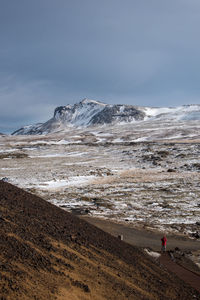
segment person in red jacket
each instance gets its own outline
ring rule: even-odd
[[[162,245],[161,250],[161,252],[166,252],[166,247],[167,239],[165,235],[161,238]]]

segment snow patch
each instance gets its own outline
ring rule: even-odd
[[[77,185],[78,186],[83,185],[88,183],[96,177],[94,176],[74,176],[64,180],[52,180],[41,183],[43,184],[38,185],[39,188],[48,189],[53,189],[57,188],[73,186]]]
[[[151,251],[147,249],[144,249],[145,252],[150,256],[157,259],[161,256],[161,254],[157,252]]]

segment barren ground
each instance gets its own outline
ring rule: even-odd
[[[200,299],[199,293],[161,265],[143,251],[124,242],[114,237],[59,208],[37,197],[0,180],[0,211],[1,215],[0,222],[0,274],[1,278],[0,285],[1,300],[25,300],[32,299],[36,300],[57,299],[81,300],[86,299],[96,300],[129,299],[157,300],[180,299],[186,300],[191,299]]]

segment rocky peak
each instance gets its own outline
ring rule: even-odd
[[[64,114],[68,111],[70,111],[72,107],[71,105],[66,105],[68,106],[60,106],[55,109],[54,114],[54,118],[58,119]]]
[[[102,102],[86,98],[85,98],[78,104],[86,105],[90,104],[88,105],[101,105],[105,106],[108,105]]]

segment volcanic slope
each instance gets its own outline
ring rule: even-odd
[[[172,274],[157,264],[147,256],[140,249],[127,244],[97,228],[38,197],[24,191],[8,183],[0,181],[0,284],[0,292],[1,300],[14,299],[33,299],[37,300],[56,299],[80,300],[89,299],[116,299],[169,299],[200,299],[200,294],[185,284]]]

